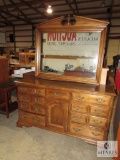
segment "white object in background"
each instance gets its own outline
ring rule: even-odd
[[[18,75],[19,73],[20,75],[20,70],[14,70],[14,74]]]
[[[101,77],[100,84],[102,85],[106,85],[107,73],[109,69],[107,68],[102,68]]]
[[[35,71],[35,67],[31,67],[32,71]]]

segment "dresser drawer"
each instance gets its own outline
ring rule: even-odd
[[[32,87],[18,86],[18,93],[28,93],[42,96],[45,96],[45,89],[43,88],[36,87],[32,88]]]
[[[45,117],[43,116],[37,115],[30,113],[29,113],[19,110],[19,121],[22,123],[27,124],[25,125],[29,124],[30,126],[43,127],[45,126]]]
[[[108,127],[107,126],[107,119],[105,118],[101,118],[93,116],[89,116],[88,121],[89,125],[92,126],[104,128]]]
[[[86,103],[90,102],[88,103],[94,103],[108,105],[110,101],[110,96],[109,96],[103,95],[105,96],[101,95],[103,96],[99,95],[95,95],[89,94],[91,95],[79,93],[72,93],[72,99],[77,101],[88,102]]]
[[[100,117],[107,118],[108,116],[109,111],[109,107],[105,106],[96,106],[92,105],[94,106],[90,105],[89,115],[90,113],[90,115],[94,115]]]
[[[19,94],[20,93],[30,93],[29,87],[22,86],[18,86],[17,90]]]
[[[76,102],[78,101],[72,101],[71,107],[71,111],[75,112],[74,111],[76,112],[85,113],[85,115],[88,111],[88,104],[86,103]]]
[[[45,109],[43,105],[35,104],[33,105],[31,105],[31,112],[38,114],[45,115]]]
[[[33,94],[41,96],[45,96],[45,89],[43,88],[38,88],[40,87],[36,88],[30,88],[30,93]]]
[[[27,94],[18,94],[18,101],[29,102],[31,102],[31,97]]]
[[[97,140],[104,140],[104,136],[105,134],[104,130],[101,130],[97,128],[93,127],[88,127],[84,125],[80,125],[75,123],[71,123],[70,126],[70,132],[74,134],[79,136],[91,138]]]
[[[47,98],[55,98],[56,100],[56,98],[60,99],[64,99],[68,100],[69,98],[69,92],[63,91],[53,90],[49,89],[48,91],[47,89]]]
[[[87,115],[74,113],[71,113],[70,121],[73,122],[86,124],[87,122]]]
[[[45,101],[45,99],[41,97],[37,96],[33,96],[32,99],[32,103],[34,103],[37,104],[35,103],[42,105],[44,105]],[[34,105],[35,104],[33,104],[33,105]]]
[[[30,111],[29,103],[21,102],[19,102],[19,109],[21,109],[25,111]]]

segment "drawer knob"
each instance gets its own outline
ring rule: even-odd
[[[25,91],[27,89],[23,87],[20,88],[21,91]]]
[[[77,100],[84,100],[84,97],[76,97]]]
[[[21,107],[24,109],[28,108],[28,106],[22,104]]]
[[[82,129],[79,128],[73,128],[75,132],[78,132]]]
[[[54,95],[56,96],[60,96],[62,94],[55,92]]]
[[[76,119],[83,119],[83,117],[79,116],[74,116],[73,119],[75,118]]]
[[[37,122],[40,122],[40,119],[38,118],[33,119]]]
[[[35,107],[35,111],[39,111],[40,109],[41,108]]]
[[[93,132],[91,133],[95,136],[100,136],[100,134],[95,132]]]
[[[22,115],[22,118],[25,119],[26,117],[26,115]]]
[[[35,101],[36,102],[40,102],[40,99],[36,98]]]
[[[94,123],[98,124],[102,124],[102,121],[94,120]]]
[[[95,110],[96,113],[99,114],[103,113],[103,111],[101,110]]]
[[[42,91],[40,90],[35,89],[35,93],[38,93]]]
[[[74,108],[77,110],[83,110],[83,107],[81,106],[75,106]]]
[[[26,99],[28,98],[26,97],[21,96],[20,98],[25,100]]]
[[[99,98],[95,100],[99,103],[104,103],[106,101],[100,98]]]

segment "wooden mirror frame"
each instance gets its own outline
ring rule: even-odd
[[[64,16],[63,16],[56,18],[43,23],[37,24],[36,27],[36,51],[35,66],[36,64],[35,76],[39,78],[53,80],[63,81],[67,81],[78,82],[95,84],[99,85],[100,83],[101,74],[103,62],[105,47],[106,38],[107,26],[109,23],[105,21],[102,21],[94,19],[78,16],[74,16],[75,20],[76,20],[76,24],[72,25],[61,25],[61,21],[63,20]],[[41,49],[42,45],[41,36],[42,33],[53,33],[57,32],[61,33],[66,32],[100,32],[101,34],[99,50],[98,61],[96,75],[96,79],[85,78],[81,77],[70,76],[62,75],[48,74],[41,72],[40,68],[41,64]]]

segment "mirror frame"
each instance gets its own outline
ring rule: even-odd
[[[35,66],[35,76],[38,78],[53,80],[64,81],[68,81],[86,83],[95,84],[99,85],[100,83],[102,68],[104,55],[106,38],[107,29],[107,25],[110,24],[106,21],[102,21],[94,19],[78,16],[74,16],[76,23],[73,25],[62,25],[61,22],[63,20],[64,16],[62,16],[57,18],[56,18],[43,23],[37,24],[36,27],[36,47]],[[42,38],[42,33],[49,33],[47,32],[51,33],[60,32],[58,33],[67,32],[100,32],[101,34],[99,49],[98,61],[96,74],[96,78],[94,79],[79,77],[62,75],[48,74],[41,72],[40,68],[41,64],[41,51],[42,43],[41,36]]]

